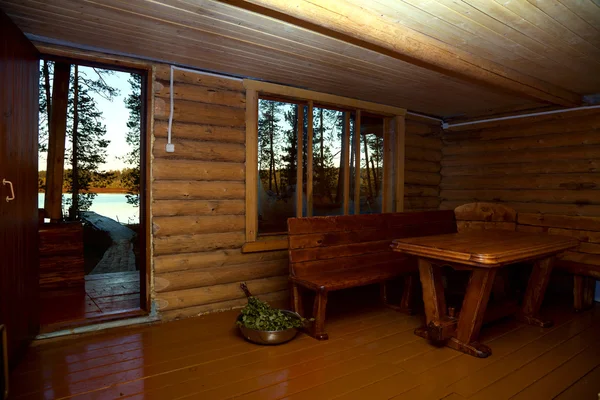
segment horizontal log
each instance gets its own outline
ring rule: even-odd
[[[166,273],[178,271],[182,271],[238,265],[246,265],[254,263],[261,263],[276,260],[288,260],[288,250],[259,253],[251,253],[245,254],[241,252],[241,249],[225,249],[223,250],[193,253],[184,253],[154,257],[154,265],[155,273]]]
[[[226,266],[188,271],[184,271],[156,274],[154,279],[156,292],[167,292],[204,287],[256,279],[287,275],[288,273],[288,260],[276,260],[259,263],[245,264],[234,266]]]
[[[541,174],[560,173],[595,173],[600,172],[600,161],[593,159],[583,159],[579,160],[571,160],[519,163],[500,164],[471,166],[467,165],[463,166],[446,166],[441,169],[441,175],[445,177],[458,176],[478,176],[501,175]]]
[[[167,254],[201,252],[211,251],[221,249],[241,248],[245,240],[245,233],[243,231],[239,232],[217,233],[204,234],[158,237],[154,237],[154,255],[157,256]]]
[[[405,210],[426,209],[437,209],[440,203],[440,199],[437,197],[404,197],[404,206]]]
[[[600,173],[581,173],[579,174],[525,174],[513,176],[503,176],[500,180],[492,176],[464,176],[444,177],[440,185],[440,189],[459,189],[463,190],[470,189],[506,189],[510,190],[521,189],[563,189],[572,190],[595,189],[600,188]]]
[[[245,127],[245,109],[241,108],[233,107],[182,100],[176,100],[174,104],[173,120],[179,122],[183,122],[222,126]],[[154,118],[161,120],[168,120],[170,113],[170,107],[169,102],[161,98],[154,98]]]
[[[591,254],[596,254],[600,255],[600,245],[599,243],[595,243],[581,242],[578,248],[577,247],[577,252]]]
[[[551,148],[600,144],[600,130],[588,130],[581,132],[577,132],[566,134],[562,132],[554,134],[490,141],[466,141],[445,145],[442,150],[444,155],[453,155],[483,153],[491,151],[511,151],[529,149]]]
[[[405,137],[405,142],[406,146],[418,148],[430,149],[435,150],[442,150],[442,143],[441,139],[433,137],[426,137],[414,134],[409,134],[407,133]]]
[[[171,180],[169,181],[155,181],[152,186],[153,190],[153,198],[156,200],[217,200],[236,200],[245,198],[245,183],[241,182],[221,181],[177,181]]]
[[[152,213],[154,217],[169,216],[183,216],[206,215],[244,215],[245,211],[245,200],[154,200],[152,207]]]
[[[441,166],[439,162],[418,161],[416,160],[405,160],[405,171],[424,172],[428,172],[439,173]]]
[[[600,112],[596,109],[591,110],[584,110],[560,114],[545,115],[527,118],[497,121],[472,125],[467,125],[459,127],[450,127],[450,129],[445,131],[444,138],[459,140],[470,133],[478,133],[481,139],[488,140],[553,133],[558,133],[562,130],[567,130],[570,132],[580,131],[586,129],[594,129],[600,127]]]
[[[596,266],[591,264],[584,264],[580,262],[575,261],[564,260],[558,259],[555,268],[563,270],[567,272],[575,275],[588,276],[593,278],[600,281],[600,266]]]
[[[243,163],[245,160],[245,147],[243,144],[206,141],[202,141],[173,138],[172,140],[175,150],[173,153],[167,153],[165,149],[168,140],[161,138],[157,138],[154,143],[153,150],[153,154],[155,158],[165,158],[169,159],[180,158],[194,160],[213,161],[232,162]]]
[[[579,230],[574,230],[558,228],[548,227],[547,232],[552,235],[556,235],[567,236],[575,238],[583,242],[600,243],[600,232],[589,231]]]
[[[435,186],[439,185],[442,176],[438,173],[422,172],[409,171],[405,171],[405,176],[404,178],[405,184],[422,185]]]
[[[175,100],[186,100],[211,104],[215,104],[245,109],[245,93],[241,92],[218,89],[207,87],[176,82],[174,85],[173,95]],[[170,89],[168,81],[155,81],[154,86],[155,96],[170,101]]]
[[[179,70],[175,69],[173,75],[174,82],[179,82],[209,87],[216,89],[223,89],[244,92],[245,90],[241,80],[237,79],[231,79],[225,76],[220,77],[213,74],[205,74],[199,71],[198,73]],[[155,78],[169,83],[170,77],[170,66],[161,65],[156,67],[155,72]]]
[[[600,255],[584,254],[571,251],[568,251],[558,256],[560,260],[569,261],[576,263],[583,264],[598,266],[600,270]]]
[[[198,216],[194,217],[190,216],[153,217],[153,233],[154,237],[192,234],[212,233],[233,232],[243,230],[245,226],[245,216],[241,215],[223,215],[219,216]]]
[[[172,138],[223,142],[245,144],[245,128],[241,127],[234,127],[220,126],[178,122],[173,122],[172,129]],[[160,138],[167,138],[168,132],[168,121],[155,120],[154,123],[154,136]]]
[[[437,197],[439,194],[439,190],[438,186],[421,186],[405,185],[404,189],[405,193],[405,196],[410,197],[418,196],[419,197],[425,196],[426,197]]]
[[[408,113],[406,116],[406,126],[405,130],[407,135],[413,135],[428,136],[441,135],[443,131],[439,122],[435,121],[431,121],[431,123],[425,123],[413,121],[410,120],[411,117]]]
[[[472,231],[489,230],[495,230],[516,231],[516,222],[491,221],[456,221],[458,232]]]
[[[241,163],[201,161],[197,160],[182,160],[155,158],[152,164],[152,175],[155,180],[192,180],[223,181],[245,181],[245,164]]]
[[[436,162],[440,162],[442,159],[442,153],[441,149],[437,150],[406,146],[405,151],[406,159],[411,160],[423,161]]]
[[[162,293],[156,296],[156,302],[159,312],[169,310],[197,306],[213,303],[242,298],[244,293],[240,290],[239,282],[226,284]],[[258,296],[262,294],[284,290],[288,285],[288,276],[264,278],[246,282],[249,289],[253,294]]]
[[[581,190],[577,191],[567,190],[441,190],[440,195],[442,201],[449,200],[456,201],[460,200],[464,203],[479,201],[494,202],[524,202],[547,203],[597,204],[600,204],[600,200],[599,191],[593,190]]]
[[[223,311],[240,308],[244,307],[247,303],[247,298],[241,298],[237,299],[207,304],[199,306],[189,307],[181,309],[169,310],[160,312],[159,315],[162,321],[167,321],[184,318],[200,316],[204,314]],[[288,309],[289,307],[289,291],[286,290],[269,293],[263,294],[258,297],[272,306],[270,307]]]
[[[455,208],[454,212],[456,220],[463,221],[491,221],[508,222],[515,223],[517,216],[516,210],[499,203],[468,203]]]
[[[600,206],[596,205],[568,204],[556,204],[540,202],[531,202],[527,203],[521,202],[504,202],[503,204],[514,209],[518,212],[531,213],[544,213],[580,216],[596,216],[600,215]],[[440,209],[453,209],[468,202],[464,200],[444,200],[440,205]]]
[[[518,224],[541,226],[563,228],[579,230],[600,231],[600,217],[594,217],[572,216],[535,213],[518,213]]]
[[[596,159],[600,158],[600,146],[595,145],[591,146],[579,146],[556,149],[525,150],[506,152],[491,152],[486,154],[446,156],[441,162],[441,166],[480,165],[535,162],[551,162],[557,160],[590,159]]]

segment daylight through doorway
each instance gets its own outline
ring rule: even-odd
[[[142,137],[144,114],[143,88],[144,74],[137,71],[125,71],[58,60],[41,59],[40,64],[39,119],[39,186],[38,201],[40,212],[40,260],[41,322],[43,332],[121,317],[125,314],[141,312],[140,288],[142,266],[145,260],[143,241],[144,232],[142,198]]]

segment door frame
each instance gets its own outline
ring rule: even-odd
[[[144,106],[141,113],[140,168],[140,182],[141,186],[140,197],[140,218],[140,230],[145,233],[141,236],[140,248],[144,250],[143,262],[140,266],[140,308],[148,314],[152,311],[151,287],[152,281],[152,254],[151,189],[151,160],[152,126],[153,92],[154,70],[152,63],[137,60],[124,57],[89,51],[63,46],[35,43],[40,53],[40,59],[46,59],[52,61],[59,61],[91,67],[105,68],[122,72],[137,73],[142,76],[141,95],[144,100]]]

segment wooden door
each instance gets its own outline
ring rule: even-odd
[[[0,11],[0,324],[6,325],[9,362],[11,366],[15,364],[31,339],[36,335],[39,328],[38,225],[37,217],[38,157],[38,89],[39,57],[36,49],[6,15]]]

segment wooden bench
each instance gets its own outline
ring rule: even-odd
[[[381,299],[387,305],[386,281],[397,277],[406,276],[400,309],[409,311],[417,272],[416,258],[392,251],[390,246],[393,239],[405,237],[421,236],[456,232],[456,224],[453,211],[426,211],[424,212],[376,214],[344,216],[292,218],[288,219],[290,276],[292,307],[295,311],[304,316],[302,296],[302,288],[315,292],[313,311],[314,323],[310,334],[320,340],[326,340],[328,336],[325,330],[325,318],[328,292],[377,283],[381,283]]]

